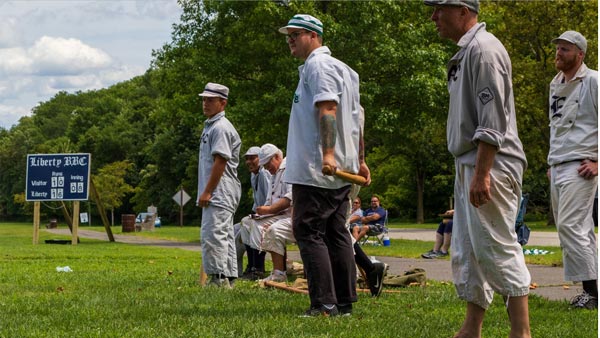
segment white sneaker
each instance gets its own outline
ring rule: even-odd
[[[274,270],[271,275],[268,276],[268,277],[261,280],[263,282],[279,282],[277,283],[283,282],[287,282],[287,277],[286,273],[278,270]]]

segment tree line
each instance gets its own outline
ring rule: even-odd
[[[373,184],[360,191],[364,201],[376,193],[392,217],[419,222],[428,220],[449,207],[453,191],[453,160],[446,148],[445,124],[447,115],[446,63],[459,48],[452,42],[439,38],[430,17],[432,9],[419,1],[348,2],[344,1],[181,1],[182,13],[179,23],[173,23],[171,40],[153,52],[151,67],[142,75],[101,90],[70,93],[62,92],[33,108],[31,116],[21,118],[18,124],[8,129],[0,128],[0,220],[28,219],[32,207],[24,201],[26,156],[31,153],[88,152],[92,154],[92,176],[107,208],[118,214],[144,212],[148,206],[155,205],[164,222],[177,223],[178,208],[171,197],[182,187],[195,199],[197,180],[198,143],[204,120],[199,93],[207,82],[217,82],[230,87],[230,98],[225,112],[243,138],[242,152],[251,146],[272,143],[285,150],[291,102],[297,83],[299,61],[291,56],[283,35],[276,31],[298,12],[317,16],[324,23],[324,42],[336,56],[360,74],[361,102],[365,110],[365,145],[367,161],[372,171]],[[522,190],[530,194],[529,214],[545,217],[549,215],[549,189],[546,174],[546,158],[549,140],[548,115],[548,85],[555,73],[553,39],[566,30],[578,30],[589,40],[585,62],[590,68],[597,69],[597,1],[486,1],[482,2],[479,18],[503,42],[512,60],[514,90],[519,132],[529,163]],[[243,196],[236,218],[248,214],[252,204],[248,170],[241,164],[238,175],[243,185]],[[190,202],[184,208],[187,224],[199,224],[201,210]],[[43,213],[54,214],[53,203],[44,203]]]

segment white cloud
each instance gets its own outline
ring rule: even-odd
[[[27,54],[26,50],[19,47],[9,48],[0,49],[0,60],[2,60],[0,63],[0,75],[8,75],[31,74],[33,61]]]
[[[0,48],[13,47],[17,45],[22,38],[22,34],[17,30],[17,22],[18,24],[17,18],[11,17],[4,20],[0,20]]]
[[[152,49],[159,49],[170,40],[172,25],[178,21],[181,10],[176,0],[122,0],[116,1],[44,0],[12,1],[0,0],[0,127],[8,128],[19,120],[17,116],[30,114],[31,109],[40,103],[48,100],[60,90],[71,92],[104,88],[144,73],[150,64]]]
[[[1,122],[0,127],[9,128],[13,125],[17,124],[20,118],[24,116],[29,116],[31,113],[31,109],[26,107],[9,105],[0,105],[0,120]]]
[[[32,58],[34,71],[38,75],[71,75],[80,74],[93,69],[100,69],[108,67],[112,61],[110,56],[104,52],[98,49],[89,46],[76,39],[54,38],[55,37],[42,36],[28,51],[28,56]]]
[[[32,77],[22,76],[12,76],[10,77],[5,77],[0,80],[0,102],[9,99],[19,96],[22,92],[30,90],[33,83]]]

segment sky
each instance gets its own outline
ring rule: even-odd
[[[105,88],[142,74],[149,68],[152,57],[152,50],[158,50],[165,44],[171,41],[172,24],[178,23],[182,11],[175,0],[114,0],[90,1],[70,0],[66,1],[50,0],[35,1],[29,0],[6,1],[0,0],[0,127],[7,129],[16,124],[22,116],[31,115],[31,110],[40,103],[47,101],[60,91],[73,92]]]

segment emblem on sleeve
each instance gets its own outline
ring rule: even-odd
[[[494,98],[494,97],[490,89],[486,87],[478,93],[478,96],[482,104],[484,105],[493,100]]]

